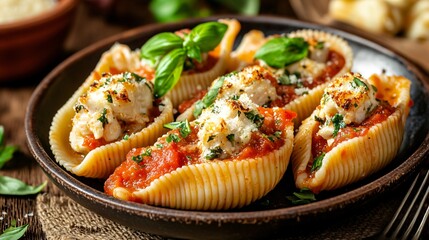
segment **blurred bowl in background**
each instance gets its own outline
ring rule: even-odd
[[[78,0],[58,0],[53,9],[47,10],[31,17],[7,23],[0,23],[0,82],[10,82],[28,77],[43,70],[56,59],[57,59],[62,52],[64,43],[74,18],[74,14],[77,6]]]

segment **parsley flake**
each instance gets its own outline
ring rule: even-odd
[[[244,113],[246,117],[254,123],[256,124],[257,128],[261,127],[263,123],[264,119],[264,117],[258,114],[253,112],[254,111],[249,111],[251,112],[246,112]]]
[[[317,171],[322,166],[323,158],[325,157],[325,153],[323,153],[321,154],[314,159],[311,169],[311,172]]]
[[[290,196],[285,197],[292,203],[292,204],[297,205],[307,204],[313,202],[317,200],[315,197],[314,193],[309,190],[310,189],[304,188],[302,189],[300,189],[299,192],[295,192]]]
[[[220,156],[223,152],[222,148],[218,146],[217,147],[213,147],[215,148],[210,149],[210,153],[205,156],[206,159],[208,160],[212,160],[216,158],[220,157]]]
[[[358,78],[354,77],[353,80],[354,84],[357,86],[363,87],[367,90],[369,90],[368,86],[362,81]]]
[[[166,138],[167,143],[175,142],[176,143],[180,141],[180,138],[175,134],[169,134]]]
[[[191,132],[190,124],[189,124],[188,120],[184,120],[186,121],[176,122],[172,122],[164,125],[165,128],[172,129],[177,129],[178,127],[181,136],[184,138],[186,138]]]
[[[106,116],[107,112],[107,110],[108,109],[104,108],[101,114],[101,116],[96,120],[100,120],[98,121],[102,122],[104,128],[105,124],[108,124],[108,120]]]
[[[336,113],[332,119],[332,123],[334,124],[334,128],[333,137],[336,137],[340,128],[342,128],[346,127],[346,123],[343,120],[343,116],[341,114],[337,113]]]

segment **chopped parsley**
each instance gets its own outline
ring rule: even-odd
[[[235,135],[234,134],[231,134],[227,135],[226,139],[227,138],[229,142],[234,143]]]
[[[196,118],[201,114],[203,109],[207,108],[213,104],[218,94],[220,89],[223,85],[225,77],[227,77],[231,75],[232,74],[233,76],[233,72],[228,75],[226,75],[219,78],[213,85],[208,92],[203,98],[203,99],[198,101],[195,106],[195,108],[193,112],[193,114]]]
[[[288,75],[284,74],[286,75],[281,75],[278,79],[280,85],[291,85],[291,81]]]
[[[316,115],[314,115],[315,122],[316,121],[322,123],[324,122],[324,120]]]
[[[109,103],[113,103],[113,101],[112,96],[109,92],[106,97],[106,99]]]
[[[211,140],[215,140],[213,139],[217,136],[215,135],[210,135],[207,141],[208,142],[213,141]]]
[[[163,144],[157,143],[155,146],[160,149],[162,149],[164,147]]]
[[[108,124],[108,120],[106,116],[107,112],[107,110],[108,109],[104,108],[101,114],[101,116],[96,120],[100,120],[98,121],[102,122],[104,128],[105,124]]]
[[[315,46],[316,49],[323,49],[324,47],[324,42],[322,41],[318,41],[316,45]]]
[[[138,163],[142,162],[144,157],[150,157],[152,152],[152,149],[151,148],[147,148],[144,152],[139,155],[135,156],[132,157],[132,160],[136,162],[137,163]]]
[[[178,127],[181,136],[184,138],[186,138],[191,132],[190,124],[189,124],[188,120],[184,120],[186,121],[174,122],[172,122],[164,125],[165,128],[172,129],[177,129]]]
[[[363,130],[362,129],[354,127],[353,128],[354,133],[355,132],[359,132]]]
[[[231,100],[237,100],[241,97],[238,95],[233,95],[231,98]]]
[[[166,138],[167,143],[173,142],[177,142],[176,143],[180,141],[180,138],[175,134],[169,134]]]
[[[83,109],[85,109],[85,107],[83,105],[79,104],[77,105],[75,105],[74,109],[76,113],[77,113]]]
[[[123,138],[123,140],[129,140],[129,137],[131,137],[127,134],[125,134]]]
[[[256,124],[257,128],[261,127],[263,123],[264,119],[264,117],[258,114],[253,112],[254,111],[249,111],[251,112],[246,112],[244,113],[246,117],[254,123]]]
[[[336,113],[332,119],[332,124],[333,122],[334,128],[333,137],[336,137],[340,128],[342,128],[346,127],[346,123],[343,120],[343,116],[341,114],[337,113]]]
[[[297,205],[307,204],[313,202],[317,200],[315,197],[314,193],[309,190],[310,189],[304,188],[302,189],[300,189],[299,192],[295,192],[290,196],[285,197],[292,203],[292,204]]]
[[[136,155],[138,156],[133,156],[132,159],[134,161],[137,163],[138,163],[142,162],[143,158],[141,155]]]
[[[323,158],[325,157],[325,153],[323,153],[321,154],[314,159],[311,169],[311,172],[317,171],[322,165]]]
[[[364,87],[366,90],[369,90],[368,86],[362,81],[358,78],[354,77],[353,80],[353,82],[355,85],[356,86]]]
[[[142,77],[139,75],[135,73],[131,73],[131,75],[135,78],[133,79],[137,82],[145,81],[147,79],[143,77]]]
[[[210,148],[210,153],[205,156],[206,159],[208,160],[212,160],[217,158],[220,157],[220,156],[223,152],[222,148],[218,146],[216,147],[215,147],[211,149]]]

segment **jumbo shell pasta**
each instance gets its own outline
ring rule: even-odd
[[[323,83],[310,89],[304,94],[295,89],[295,94],[299,95],[291,100],[282,106],[297,113],[297,117],[295,121],[297,127],[302,120],[309,116],[314,109],[318,104],[323,93],[323,91],[330,79],[343,74],[351,69],[353,58],[353,53],[351,48],[345,40],[338,36],[325,32],[317,30],[304,29],[290,33],[286,37],[295,38],[302,38],[308,42],[323,42],[327,47],[329,51],[334,51],[344,59],[344,64],[334,75],[326,79],[324,71],[328,71],[328,66],[325,62],[325,69],[318,71],[318,75],[312,75],[311,78],[324,78]],[[255,64],[254,56],[258,49],[262,47],[269,40],[281,36],[279,35],[274,35],[265,37],[261,31],[253,30],[244,36],[242,41],[236,50],[231,55],[230,66],[230,70],[245,69],[246,66]],[[192,113],[194,106],[192,106],[180,115],[180,119],[192,119]],[[263,67],[271,70],[276,75],[285,69],[276,69],[262,64]],[[295,64],[299,64],[307,59],[306,57],[304,60],[300,60]],[[290,65],[285,67],[287,70]]]
[[[313,172],[308,171],[309,165],[313,159],[312,150],[313,133],[318,125],[314,112],[308,119],[304,120],[295,138],[295,146],[291,158],[296,187],[301,189],[307,188],[316,193],[325,190],[331,190],[339,188],[362,179],[383,168],[396,156],[402,141],[406,119],[409,111],[410,93],[410,82],[403,77],[397,76],[380,76],[374,75],[370,77],[369,82],[377,88],[382,100],[385,100],[396,109],[387,119],[370,127],[366,134],[346,140],[340,143],[324,155],[320,168]]]
[[[182,167],[170,173],[164,175],[152,182],[147,188],[131,192],[124,188],[116,188],[114,191],[114,196],[120,199],[127,200],[133,198],[147,204],[180,209],[197,210],[222,210],[243,207],[261,198],[274,188],[283,176],[288,165],[293,143],[293,125],[286,130],[286,142],[284,146],[266,156],[252,159],[214,161],[209,163],[204,163]]]
[[[132,134],[126,141],[125,139],[107,144],[94,149],[85,155],[77,153],[70,147],[69,136],[71,129],[71,119],[74,115],[73,102],[69,102],[61,108],[55,116],[53,120],[49,135],[50,139],[51,148],[57,162],[67,170],[76,175],[94,178],[105,178],[110,175],[117,166],[122,162],[126,155],[132,148],[149,145],[156,141],[157,138],[165,132],[163,125],[173,120],[172,103],[167,99],[162,102],[164,105],[164,109],[160,115],[148,126],[139,132]]]
[[[173,208],[196,210],[220,210],[243,207],[262,197],[272,190],[282,177],[288,165],[293,146],[293,124],[292,119],[297,115],[289,110],[278,108],[261,108],[251,101],[247,95],[243,94],[237,99],[220,99],[207,109],[193,122],[175,122],[174,126],[181,126],[170,131],[163,136],[151,147],[134,149],[128,154],[126,159],[105,182],[104,189],[106,193],[120,199]]]
[[[229,59],[235,39],[235,38],[240,30],[240,25],[238,21],[234,19],[222,19],[218,21],[228,25],[228,29],[225,34],[221,42],[217,48],[212,53],[218,56],[218,60],[214,66],[209,70],[204,72],[188,74],[184,72],[181,77],[177,84],[166,94],[166,97],[170,98],[172,102],[174,107],[177,107],[180,103],[196,93],[202,89],[206,89],[210,85],[213,80],[222,75],[226,73]]]
[[[173,108],[170,100],[166,98],[162,102],[163,108],[160,114],[147,127],[140,131],[132,134],[128,139],[110,143],[92,150],[87,154],[81,154],[74,151],[70,146],[69,137],[72,127],[72,120],[75,114],[74,106],[80,96],[88,90],[95,79],[99,78],[102,72],[109,72],[112,68],[116,71],[127,71],[129,66],[133,65],[131,58],[125,57],[129,51],[122,45],[114,45],[111,49],[103,54],[95,69],[82,85],[56,114],[53,119],[50,130],[49,136],[51,148],[57,162],[67,170],[79,176],[95,178],[106,178],[122,161],[128,151],[134,147],[149,145],[156,141],[157,138],[165,132],[163,124],[173,121]]]
[[[347,72],[351,70],[353,59],[353,53],[350,47],[347,42],[343,39],[339,37],[322,31],[306,29],[307,30],[301,30],[288,34],[289,37],[301,37],[307,40],[312,39],[319,41],[323,41],[329,44],[329,48],[341,54],[345,58],[345,63],[343,67],[333,78],[340,76]],[[297,117],[295,122],[299,124],[303,120],[309,116],[319,103],[322,96],[324,90],[328,83],[326,82],[308,91],[308,94],[303,95],[295,99],[284,107],[297,113]]]

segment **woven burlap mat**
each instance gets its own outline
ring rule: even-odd
[[[37,197],[37,214],[48,239],[63,240],[86,239],[90,240],[95,239],[99,240],[108,239],[113,239],[117,240],[126,239],[162,239],[162,237],[156,235],[140,232],[121,225],[104,218],[92,212],[65,196],[56,196],[48,194],[42,194]],[[383,201],[363,207],[349,215],[337,220],[334,219],[330,224],[316,224],[308,229],[296,232],[292,235],[284,236],[279,237],[282,239],[292,239],[296,240],[303,239],[360,239],[371,238],[380,232],[394,214],[394,209],[399,205],[398,198],[391,198],[387,197]]]

